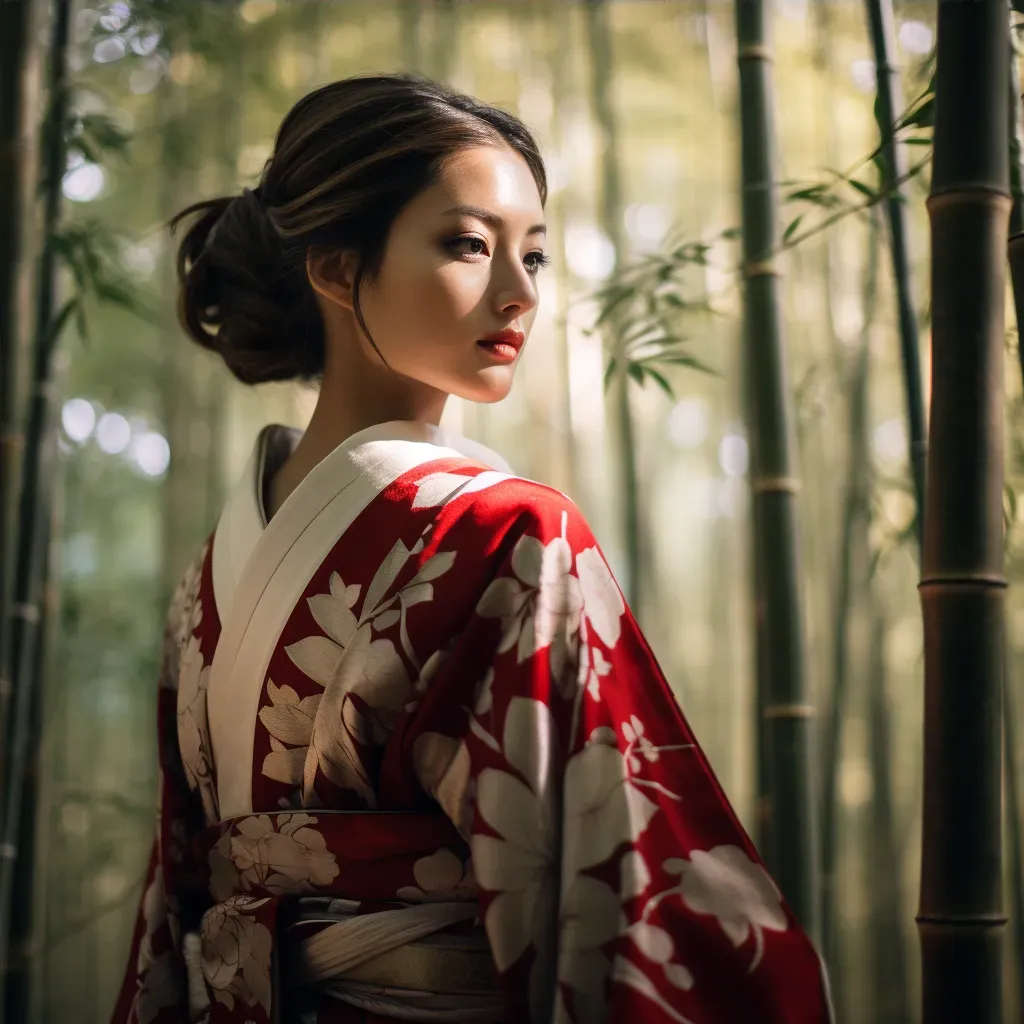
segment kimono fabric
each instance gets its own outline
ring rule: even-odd
[[[157,826],[125,977],[111,1024],[440,1021],[578,1024],[629,1021],[633,1024],[825,1024],[833,1019],[822,961],[766,871],[709,767],[583,516],[561,492],[513,475],[499,456],[429,425],[396,421],[359,432],[315,468],[268,523],[261,505],[263,474],[296,440],[285,428],[267,427],[212,536],[177,589],[166,629],[158,714],[160,777]]]

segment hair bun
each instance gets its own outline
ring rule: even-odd
[[[176,260],[179,283],[179,319],[186,332],[203,347],[218,353],[236,378],[246,384],[314,377],[322,369],[323,349],[321,318],[302,274],[301,262],[289,261],[284,246],[262,201],[262,189],[244,189],[239,195],[202,201],[184,209],[169,223],[172,230],[189,214],[198,214],[182,240]]]

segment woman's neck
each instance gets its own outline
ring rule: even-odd
[[[314,467],[351,436],[374,425],[397,420],[417,420],[438,425],[449,395],[404,378],[383,367],[376,371],[347,374],[329,360],[323,377],[317,402],[308,426],[295,449],[273,476],[268,489],[268,518],[274,515],[288,496]]]

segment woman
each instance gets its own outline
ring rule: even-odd
[[[285,119],[257,190],[189,206],[170,223],[198,214],[179,246],[180,317],[191,338],[220,355],[241,382],[318,378],[320,396],[306,432],[267,427],[214,532],[182,582],[170,612],[160,693],[161,786],[159,823],[116,1022],[412,1021],[601,1022],[823,1022],[832,1018],[819,958],[765,872],[688,727],[582,516],[566,495],[515,476],[500,456],[437,427],[448,395],[489,403],[506,397],[537,311],[536,276],[543,264],[545,173],[534,139],[514,116],[415,76],[370,74],[331,84],[300,100]]]

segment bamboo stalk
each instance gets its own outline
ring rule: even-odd
[[[873,1019],[882,1024],[903,1024],[911,1019],[908,996],[903,926],[903,898],[901,880],[901,860],[896,839],[892,786],[890,721],[885,656],[885,618],[878,597],[871,594],[871,650],[869,680],[869,737],[874,799],[871,804],[871,875],[873,882],[871,959],[873,982]]]
[[[23,816],[23,803],[32,806],[31,791],[25,801],[26,778],[34,778],[34,761],[38,754],[38,737],[31,734],[38,715],[37,675],[38,637],[46,558],[50,535],[53,482],[57,471],[54,354],[59,334],[54,308],[57,285],[57,258],[55,239],[61,215],[62,183],[67,160],[64,128],[67,117],[67,49],[70,0],[58,0],[54,7],[50,46],[49,107],[45,130],[42,190],[44,199],[43,240],[39,269],[31,390],[26,431],[26,447],[19,507],[13,599],[17,611],[11,631],[11,648],[13,693],[4,771],[5,782],[2,807],[3,849],[14,854],[0,859],[0,964],[5,968],[0,987],[6,1019],[19,1021],[26,1002],[26,964],[23,957],[14,958],[10,930],[15,923],[23,936],[31,926],[24,921],[12,922],[12,894],[16,866],[21,876],[31,878],[32,822]],[[28,836],[24,851],[18,845]]]
[[[1017,707],[1014,679],[1019,677],[1010,668],[1008,654],[1004,677],[1004,719],[1003,767],[1005,782],[1004,803],[1007,823],[1008,869],[1010,881],[1011,937],[1012,943],[1010,976],[1014,985],[1010,1002],[1014,1004],[1018,1019],[1024,1016],[1024,873],[1022,869],[1022,846],[1020,778],[1022,767],[1019,755],[1015,712]]]
[[[619,269],[627,254],[621,224],[622,192],[618,147],[618,132],[611,99],[610,84],[613,72],[613,57],[608,19],[608,0],[584,0],[589,47],[592,55],[592,101],[594,113],[602,138],[600,223],[614,250],[613,274]],[[641,618],[642,543],[640,534],[639,487],[634,419],[630,399],[631,390],[623,353],[614,352],[612,356],[618,357],[619,370],[613,382],[615,420],[618,433],[616,452],[619,463],[618,469],[625,562],[625,593],[633,614]],[[613,316],[608,330],[614,335],[619,321]]]
[[[45,522],[48,544],[42,576],[47,581],[41,603],[41,618],[32,641],[34,647],[32,693],[28,732],[36,745],[26,770],[20,820],[18,856],[15,868],[10,916],[10,957],[4,994],[3,1019],[14,1022],[38,1020],[39,974],[45,942],[45,864],[47,825],[49,814],[42,769],[46,756],[44,737],[44,688],[48,658],[48,643],[58,622],[59,582],[56,578],[54,548],[56,513],[52,509]]]
[[[1024,381],[1024,346],[1021,342],[1021,327],[1024,323],[1024,145],[1021,138],[1021,87],[1015,47],[1011,45],[1009,60],[1009,180],[1012,203],[1009,218],[1007,253],[1010,272],[1016,322],[1018,326],[1018,355],[1022,378]]]
[[[870,465],[868,439],[868,398],[870,335],[876,312],[878,281],[878,252],[879,218],[873,211],[869,235],[867,269],[863,304],[864,316],[860,345],[850,382],[848,405],[848,427],[850,446],[842,531],[839,548],[839,572],[833,633],[832,693],[822,738],[822,749],[825,756],[821,794],[821,845],[822,953],[829,968],[836,1002],[841,1004],[842,976],[836,894],[838,837],[839,773],[842,756],[841,734],[847,699],[847,682],[849,674],[849,641],[854,588],[864,581],[855,579],[855,554],[863,566],[867,558],[867,524]]]
[[[433,78],[443,84],[449,84],[452,73],[457,65],[458,55],[458,27],[457,14],[453,0],[437,0],[434,13]]]
[[[8,939],[12,886],[21,833],[23,787],[33,738],[30,734],[36,677],[37,633],[43,584],[41,576],[48,547],[52,486],[56,470],[56,437],[54,419],[54,353],[58,336],[54,313],[57,265],[54,241],[60,218],[63,174],[66,166],[65,124],[67,107],[67,52],[69,0],[60,0],[55,6],[51,31],[49,108],[45,131],[43,245],[40,259],[31,390],[26,431],[26,450],[19,506],[13,600],[19,614],[13,618],[10,649],[13,674],[12,712],[4,763],[5,782],[2,808],[3,848],[15,855],[0,859],[0,962],[11,975]]]
[[[11,644],[14,533],[24,439],[21,425],[22,351],[26,341],[25,273],[29,257],[27,250],[27,213],[33,209],[30,197],[35,181],[35,139],[31,93],[34,86],[33,0],[9,0],[0,4],[0,240],[0,373],[0,773],[5,754],[13,671]],[[0,774],[0,786],[6,784]]]
[[[1005,0],[940,0],[938,14],[934,164],[928,207],[932,240],[932,390],[921,594],[925,654],[924,773],[921,881],[918,923],[921,949],[924,1024],[1002,1024],[1001,967],[1005,925],[1001,888],[1001,709],[1004,647],[1003,502],[1003,350],[1006,244],[1010,202],[1008,186],[1008,22]]]
[[[1005,792],[1004,801],[1007,817],[1011,911],[1013,922],[1011,937],[1013,942],[1011,975],[1016,987],[1015,995],[1018,1015],[1024,1015],[1024,856],[1021,833],[1021,802],[1019,782],[1021,768],[1017,738],[1014,682],[1016,674],[1007,670],[1004,676],[1004,700],[1003,731]],[[1024,347],[1021,343],[1022,326],[1024,322],[1024,171],[1021,138],[1021,98],[1016,46],[1012,44],[1009,55],[1009,177],[1012,202],[1009,223],[1008,257],[1018,334],[1018,353],[1021,375],[1024,382]]]
[[[762,0],[735,0],[739,71],[742,173],[742,215],[744,275],[744,365],[750,375],[748,419],[753,499],[754,556],[760,563],[766,649],[762,723],[767,761],[771,827],[776,837],[769,866],[799,920],[812,936],[818,935],[818,914],[815,819],[810,753],[812,710],[807,689],[796,507],[797,490],[790,387],[787,379],[777,265],[771,255],[778,244],[774,95],[770,52],[768,7]]]
[[[906,174],[905,148],[895,138],[894,125],[903,104],[898,68],[892,64],[892,54],[895,49],[892,0],[867,0],[868,20],[876,66],[877,98],[876,116],[879,124],[884,171],[880,185],[888,197],[885,202],[889,228],[890,250],[896,296],[911,467],[916,502],[918,544],[923,539],[923,511],[925,507],[925,471],[927,455],[926,423],[919,352],[917,317],[914,307],[907,241],[906,205],[907,197],[906,183],[900,184]]]
[[[421,44],[420,40],[421,24],[422,0],[401,0],[399,9],[400,21],[400,51],[403,63],[403,71],[421,71]]]

